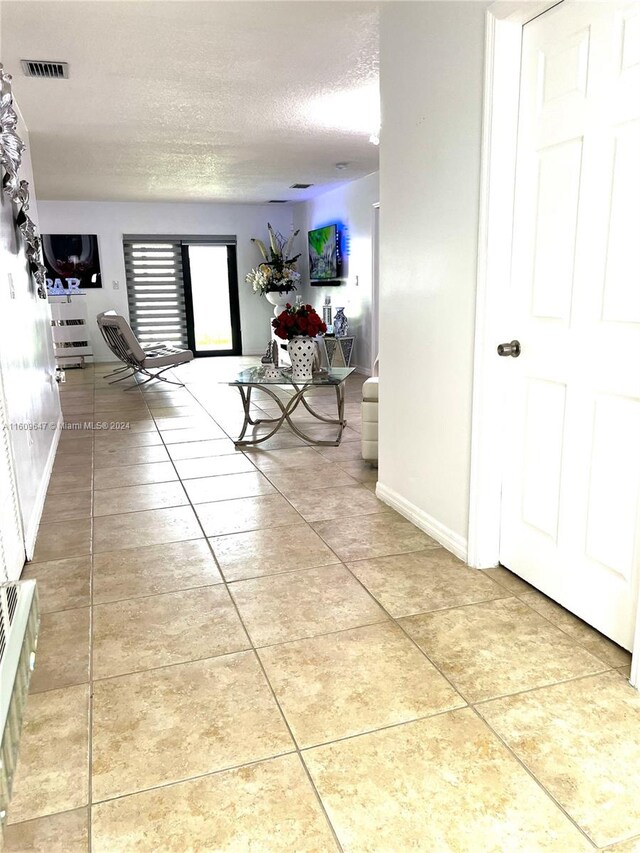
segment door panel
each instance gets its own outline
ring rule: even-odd
[[[630,3],[616,13],[616,42],[621,45],[619,68],[621,73],[640,65],[640,10],[637,3]]]
[[[539,151],[537,169],[538,178],[536,190],[537,201],[536,210],[543,214],[536,217],[536,228],[533,263],[533,303],[532,308],[534,316],[560,319],[568,322],[572,296],[577,218],[582,150],[582,139],[574,139]]]
[[[640,195],[640,122],[628,122],[615,130],[614,145],[612,155],[608,248],[605,271],[602,320],[609,321],[640,323],[640,286],[630,288],[629,283],[640,282],[640,253],[636,250],[640,232],[640,211],[638,205],[634,203]]]
[[[640,401],[604,396],[596,401],[592,451],[592,463],[587,510],[587,527],[586,550],[587,556],[620,575],[625,581],[631,581],[633,573],[635,528],[635,511],[638,505],[640,486]],[[615,444],[610,438],[615,435]]]
[[[523,522],[546,534],[555,542],[557,538],[560,484],[561,475],[566,387],[559,383],[530,379],[527,384],[524,455],[524,478],[522,500],[522,516]]]
[[[620,644],[631,649],[638,588],[640,489],[640,208],[639,154],[640,72],[637,4],[565,2],[524,26],[511,281],[508,310],[513,337],[522,341],[522,356],[504,360],[510,442],[505,450],[501,534],[501,562]]]

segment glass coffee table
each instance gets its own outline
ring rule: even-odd
[[[290,368],[282,368],[276,369],[259,366],[243,370],[229,385],[237,387],[242,399],[244,414],[244,423],[240,434],[235,443],[237,447],[257,445],[270,439],[285,422],[295,434],[310,444],[321,446],[339,446],[346,422],[344,415],[344,382],[354,372],[355,368],[334,368],[314,374],[311,380],[305,382],[293,381]],[[333,440],[320,440],[305,434],[301,428],[292,421],[291,416],[300,404],[317,420],[337,427],[337,434]],[[305,392],[318,387],[335,387],[337,408],[337,419],[328,418],[314,410],[305,397]],[[275,418],[253,420],[251,416],[251,397],[253,389],[259,389],[268,395],[280,407],[281,415]],[[256,438],[244,438],[249,426],[274,425],[266,434]],[[274,386],[291,389],[291,395],[284,400],[274,391]]]

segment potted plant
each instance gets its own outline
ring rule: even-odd
[[[284,309],[272,322],[275,335],[282,339],[288,340],[288,350],[292,367],[292,380],[304,382],[309,381],[313,378],[313,367],[316,350],[315,337],[326,332],[326,325],[311,305],[294,306],[287,304]]]
[[[296,269],[295,264],[301,254],[291,255],[294,241],[300,230],[293,231],[287,240],[268,223],[269,243],[268,248],[261,239],[252,238],[252,242],[257,245],[264,260],[258,267],[251,270],[245,277],[245,281],[252,285],[254,292],[265,296],[268,301],[275,306],[274,311],[276,317],[279,312],[290,299],[290,294],[295,290],[300,278],[300,274]]]

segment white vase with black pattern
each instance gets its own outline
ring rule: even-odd
[[[316,347],[315,340],[307,336],[296,336],[291,339],[288,344],[288,352],[290,357],[292,368],[292,380],[300,382],[307,382],[312,380],[313,376],[313,368],[316,351]]]

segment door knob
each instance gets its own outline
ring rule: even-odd
[[[511,342],[498,344],[497,350],[498,356],[506,357],[510,356],[516,358],[521,354],[521,346],[519,340],[512,340]]]

